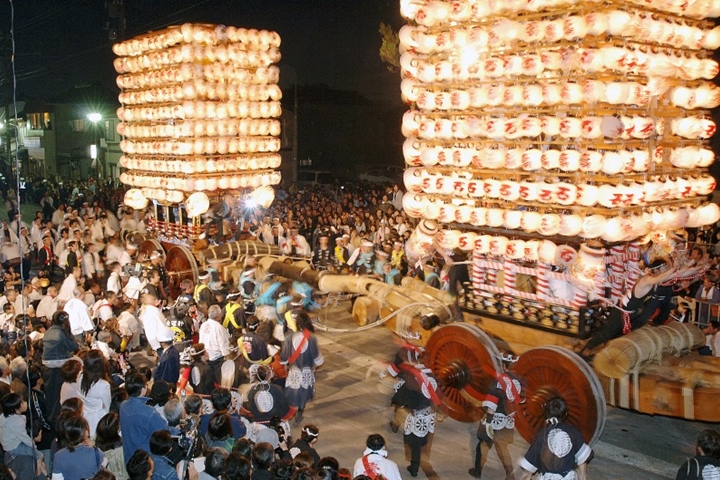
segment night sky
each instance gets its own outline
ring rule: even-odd
[[[378,30],[380,22],[386,22],[397,28],[402,24],[397,0],[125,0],[126,38],[150,31],[187,22],[221,24],[278,31],[282,39],[281,86],[294,84],[296,74],[299,85],[324,84],[341,90],[356,90],[372,100],[399,103],[399,74],[389,72],[379,59],[380,36]],[[107,28],[109,18],[103,0],[14,0],[15,13],[16,69],[19,96],[25,97],[51,98],[80,83],[98,83],[115,89],[112,51]],[[8,0],[1,0],[0,5],[0,30],[7,35],[10,29],[10,8]]]

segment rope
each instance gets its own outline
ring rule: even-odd
[[[352,329],[340,329],[327,326],[316,320],[312,322],[316,327],[323,331],[331,333],[351,333],[365,331],[385,324],[393,317],[405,310],[418,306],[432,307],[429,304],[413,303],[404,306],[371,324]]]

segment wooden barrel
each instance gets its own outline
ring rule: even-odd
[[[451,294],[447,291],[436,289],[421,281],[415,278],[409,277],[404,277],[401,282],[401,286],[410,290],[422,293],[427,294],[446,304],[452,304],[454,300]]]
[[[354,303],[352,311],[352,315],[354,320],[357,325],[362,326],[375,322],[378,318],[380,308],[380,304],[375,299],[368,297],[358,297]]]
[[[163,259],[163,264],[165,260],[165,251],[163,247],[160,242],[154,239],[147,239],[139,244],[138,258],[142,258],[144,260],[149,260],[151,254],[156,251],[160,253]]]
[[[635,368],[646,362],[653,360],[659,361],[665,355],[671,354],[676,355],[691,348],[703,345],[705,341],[705,335],[696,325],[676,323],[658,327],[646,326],[624,336],[611,341],[594,358],[593,365],[596,370],[607,377],[617,379],[622,377]]]
[[[250,255],[280,255],[280,251],[277,245],[269,245],[261,242],[253,241],[233,241],[199,251],[197,256],[204,262],[213,259],[235,259],[241,256]]]

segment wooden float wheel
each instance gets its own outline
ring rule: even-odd
[[[578,428],[589,445],[594,444],[601,436],[606,420],[606,400],[599,380],[589,365],[576,354],[566,348],[555,346],[546,346],[529,350],[521,355],[516,363],[511,366],[510,371],[519,378],[522,384],[521,396],[524,401],[518,405],[515,423],[517,429],[526,441],[531,442],[539,430],[545,426],[544,408],[547,401],[556,395],[564,398],[568,408],[568,422]]]
[[[462,323],[457,323],[440,327],[433,333],[426,345],[425,365],[431,369],[438,383],[438,394],[450,417],[462,422],[475,422],[483,418],[482,400],[489,387],[502,367],[498,350],[490,338],[476,326]]]
[[[148,239],[140,243],[138,251],[138,256],[145,259],[145,260],[149,260],[152,253],[156,251],[160,253],[164,261],[165,259],[165,251],[161,244],[157,240],[153,239]]]
[[[197,260],[189,249],[183,246],[174,246],[167,251],[165,265],[168,276],[168,281],[170,293],[172,297],[177,297],[180,293],[180,284],[183,279],[191,279],[195,285],[197,283],[199,270]]]

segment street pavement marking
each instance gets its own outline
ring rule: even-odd
[[[659,475],[665,478],[675,478],[680,465],[675,465],[653,457],[619,447],[602,441],[599,441],[592,447],[596,456],[611,460],[618,464],[623,464],[635,467],[641,470],[651,473]]]

